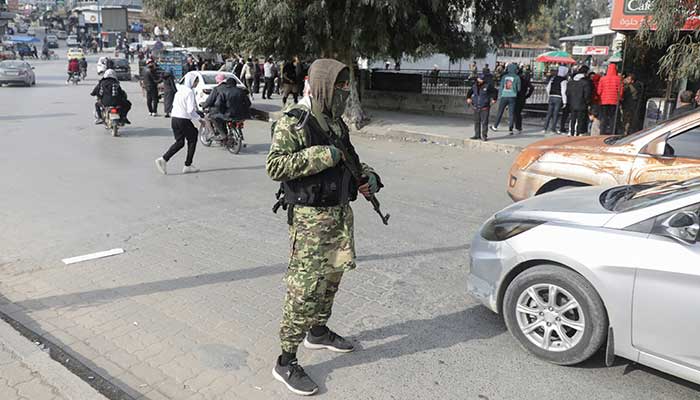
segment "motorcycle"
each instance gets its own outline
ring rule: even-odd
[[[207,147],[211,146],[213,142],[217,142],[228,150],[231,154],[238,154],[242,148],[246,147],[243,134],[244,122],[243,120],[225,120],[226,134],[224,138],[218,138],[212,121],[207,113],[205,116],[202,120],[199,137],[202,144]]]
[[[119,108],[115,106],[102,106],[102,118],[104,122],[105,129],[111,132],[112,137],[119,137],[119,128],[125,125],[121,121],[119,113]]]
[[[78,85],[81,80],[80,73],[78,72],[79,73],[75,73],[71,74],[70,80],[74,85]]]

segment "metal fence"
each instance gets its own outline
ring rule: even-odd
[[[372,80],[375,84],[370,85],[372,90],[391,90],[413,92],[418,93],[417,85],[411,85],[409,89],[403,84],[409,74],[417,79],[420,75],[420,93],[430,95],[438,95],[466,97],[468,90],[474,85],[474,80],[468,72],[442,72],[436,73],[431,70],[413,70],[391,71],[375,70],[373,74]],[[546,82],[542,81],[531,81],[535,89],[531,97],[527,101],[527,105],[545,105],[548,101],[548,97],[546,91]],[[498,88],[500,82],[497,81],[493,83]]]

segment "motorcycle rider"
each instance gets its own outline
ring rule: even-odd
[[[226,131],[225,122],[231,120],[242,120],[250,117],[250,109],[251,103],[246,91],[238,88],[236,80],[232,77],[227,79],[214,89],[203,105],[204,108],[210,108],[210,112],[209,116],[212,121],[217,133],[217,140],[225,138],[227,133]]]
[[[91,96],[97,97],[97,101],[95,104],[95,115],[96,117],[95,124],[104,123],[102,116],[102,111],[103,107],[119,107],[120,122],[126,124],[132,123],[127,119],[127,115],[131,107],[131,102],[128,101],[126,92],[121,88],[115,70],[109,69],[104,72],[103,77],[91,92]]]
[[[71,79],[74,75],[75,74],[79,74],[80,72],[80,67],[79,62],[77,58],[72,58],[69,60],[67,72],[68,72],[68,78],[66,82],[66,84],[70,83]]]
[[[108,57],[103,57],[100,57],[98,61],[96,66],[98,75],[102,75],[106,70],[115,68],[114,67],[114,62]]]

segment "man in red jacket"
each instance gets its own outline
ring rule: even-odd
[[[617,68],[615,64],[611,63],[608,67],[607,74],[601,78],[597,88],[597,93],[600,98],[601,110],[601,134],[606,135],[614,134],[613,129],[614,123],[616,116],[616,107],[622,96],[622,84],[621,79],[617,72]]]

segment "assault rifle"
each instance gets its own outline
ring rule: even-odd
[[[328,141],[342,153],[342,162],[345,167],[351,174],[358,184],[359,187],[367,183],[369,179],[366,175],[362,173],[362,168],[357,159],[350,154],[341,139],[336,135],[325,132]],[[371,194],[370,197],[366,198],[372,205],[374,210],[380,217],[384,225],[388,225],[390,214],[384,214],[381,210],[381,204],[374,194]],[[346,131],[345,134],[349,134]]]

